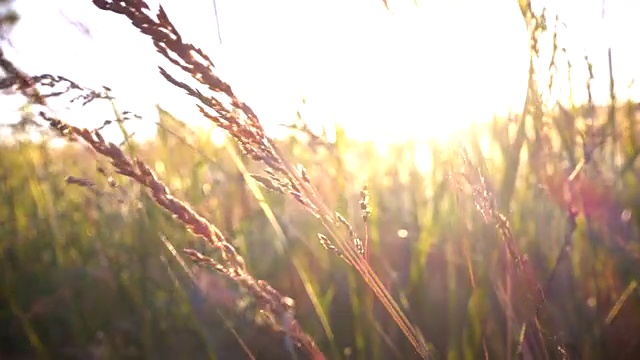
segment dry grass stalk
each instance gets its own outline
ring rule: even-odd
[[[360,199],[359,203],[361,214],[362,219],[364,223],[364,244],[363,242],[365,260],[369,263],[369,255],[370,251],[369,242],[369,233],[368,226],[369,218],[371,215],[370,197],[367,185],[364,185],[360,192]]]
[[[354,237],[351,225],[347,226],[347,235],[339,225],[345,225],[333,210],[328,209],[304,172],[298,169],[288,162],[271,140],[266,136],[257,116],[249,106],[237,98],[230,85],[221,80],[214,72],[215,65],[203,51],[190,44],[185,43],[161,6],[155,14],[155,19],[147,13],[151,11],[143,0],[114,1],[102,0],[93,0],[94,4],[101,9],[124,15],[144,34],[151,38],[157,51],[174,65],[192,78],[198,84],[197,88],[177,79],[161,66],[159,71],[167,81],[183,90],[199,102],[197,106],[203,115],[228,132],[236,141],[244,153],[252,159],[264,163],[270,171],[267,177],[253,176],[262,184],[272,190],[287,194],[295,199],[308,211],[320,220],[332,238],[336,239],[336,249],[340,251],[344,259],[356,269],[402,330],[416,350],[424,358],[430,357],[424,341],[396,303],[364,258],[364,247],[358,237]]]
[[[40,116],[47,121],[53,128],[66,135],[71,134],[81,139],[98,153],[109,159],[116,172],[132,179],[146,188],[155,202],[174,216],[193,234],[202,238],[220,252],[222,260],[218,261],[189,249],[184,252],[195,261],[210,266],[248,290],[259,304],[261,310],[271,315],[274,320],[274,329],[285,333],[309,359],[324,359],[323,355],[309,336],[302,329],[293,316],[294,312],[293,300],[280,294],[265,281],[255,279],[247,270],[243,259],[217,228],[192,209],[190,205],[174,197],[167,187],[143,161],[129,158],[118,145],[105,141],[99,131],[75,127],[41,111]],[[35,103],[46,105],[44,98],[35,86],[35,80],[19,70],[0,53],[0,66],[10,74],[5,88],[14,87]],[[77,178],[68,178],[68,182],[91,188],[92,184]]]
[[[525,351],[536,352],[536,356],[540,356],[544,358],[550,358],[544,346],[544,336],[539,320],[539,313],[546,300],[542,288],[536,279],[526,254],[520,253],[507,218],[498,211],[496,198],[492,185],[479,167],[473,164],[466,149],[462,148],[461,157],[463,164],[463,171],[459,173],[459,177],[455,178],[459,187],[465,182],[471,188],[474,201],[477,209],[487,223],[494,223],[504,243],[507,256],[505,276],[506,287],[503,295],[507,314],[514,310],[509,310],[514,304],[511,292],[511,283],[523,284],[524,289],[525,297],[525,308],[533,308],[534,312],[530,315],[525,313],[524,318],[518,319],[527,325],[522,334],[522,346],[530,346]],[[530,332],[532,325],[536,334]],[[530,338],[529,334],[535,335],[537,338]],[[515,274],[512,274],[511,269],[515,269]]]

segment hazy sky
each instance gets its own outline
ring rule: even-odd
[[[392,14],[377,0],[272,1],[250,0],[217,0],[223,45],[218,44],[212,0],[160,1],[183,36],[210,54],[220,74],[257,113],[266,125],[291,122],[299,108],[306,120],[319,124],[340,121],[353,135],[377,139],[424,139],[474,121],[488,119],[493,112],[520,111],[525,91],[528,63],[527,35],[516,0],[473,1],[449,0],[420,1],[418,8],[409,0],[391,0]],[[88,86],[107,85],[113,89],[121,108],[152,117],[156,102],[181,117],[197,118],[192,100],[171,88],[158,74],[156,66],[161,63],[149,40],[134,30],[123,16],[99,10],[88,0],[16,0],[16,9],[23,17],[11,34],[13,48],[5,47],[6,55],[27,72],[61,74]],[[584,84],[586,72],[582,59],[586,53],[593,59],[597,78],[594,84],[596,96],[606,100],[607,86],[606,48],[612,45],[619,97],[624,98],[639,94],[638,85],[628,91],[631,79],[640,75],[640,52],[635,44],[640,33],[640,1],[610,0],[606,2],[605,20],[601,16],[602,0],[559,0],[557,10],[567,27],[562,29],[561,40],[570,52],[576,71],[573,77],[577,84]],[[102,120],[111,117],[106,107],[64,112],[64,116],[74,121]],[[576,97],[584,96],[583,86],[578,86]],[[5,101],[0,107],[1,112],[11,105]],[[565,92],[567,81],[558,80]],[[307,104],[302,108],[301,98],[306,96]],[[79,31],[87,27],[90,37]]]

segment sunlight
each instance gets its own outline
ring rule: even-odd
[[[351,138],[374,141],[380,149],[395,141],[443,141],[472,124],[491,120],[492,116],[521,111],[526,91],[529,49],[527,33],[516,1],[506,0],[475,2],[458,0],[448,1],[391,1],[389,11],[379,2],[367,0],[307,2],[288,0],[266,2],[255,0],[217,1],[222,43],[218,41],[212,1],[199,0],[185,7],[176,2],[160,1],[184,38],[202,48],[214,61],[218,75],[233,87],[235,93],[255,110],[269,134],[278,137],[286,133],[280,125],[295,122],[297,111],[303,109],[303,119],[314,129],[343,127]],[[156,121],[156,103],[190,124],[204,123],[191,98],[165,81],[157,72],[156,65],[165,65],[142,34],[131,32],[126,21],[114,22],[112,17],[94,8],[90,2],[72,5],[66,0],[42,2],[48,12],[33,11],[17,2],[17,11],[26,14],[11,35],[16,48],[5,51],[29,72],[63,74],[81,83],[99,89],[103,84],[112,88],[120,109],[132,111],[151,121]],[[592,56],[596,73],[594,98],[606,100],[606,69],[605,47],[604,23],[595,23],[601,11],[592,0],[585,22],[562,7],[558,10],[571,25],[563,34],[566,41],[584,45],[585,53],[575,52],[569,57],[576,66],[573,78],[577,85],[572,95],[579,101],[584,100],[584,55],[593,49],[600,56]],[[637,54],[617,41],[616,70],[621,79],[633,79]],[[87,109],[80,112],[69,111],[69,116],[88,126],[95,126],[113,116],[108,105],[97,109]],[[609,31],[622,32],[625,26],[639,27],[626,13],[622,5],[612,6],[607,16],[625,22],[608,21]],[[568,81],[556,78],[556,98],[568,98]],[[64,17],[83,22],[90,28],[90,37],[79,33]],[[141,137],[154,134],[154,128],[146,121],[134,128]],[[621,94],[632,94],[626,88],[630,81],[616,81],[616,89]],[[29,30],[36,24],[56,31],[35,35]],[[52,56],[45,62],[40,60],[43,54],[76,54],[76,57]],[[59,12],[63,17],[45,15]]]
[[[345,129],[351,137],[383,144],[408,140],[444,139],[473,122],[489,121],[494,113],[505,114],[511,109],[520,109],[525,94],[528,57],[527,35],[516,2],[501,1],[480,5],[460,1],[446,2],[431,2],[417,7],[411,2],[392,4],[390,13],[378,4],[363,1],[308,3],[281,1],[267,4],[253,1],[220,2],[219,7],[224,45],[216,46],[214,59],[221,76],[232,85],[239,96],[252,106],[269,130],[276,131],[273,125],[293,122],[302,98],[306,98],[304,120],[315,126],[331,126],[334,122]],[[210,31],[198,41],[197,21],[179,23],[196,43],[212,42]],[[173,97],[172,109],[177,112],[188,111],[189,100],[183,106]],[[242,19],[240,26],[227,19]],[[253,24],[250,28],[242,27],[247,23]]]

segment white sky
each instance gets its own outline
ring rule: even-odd
[[[338,120],[353,136],[378,140],[426,139],[467,125],[471,121],[488,120],[494,112],[505,113],[511,108],[520,111],[525,91],[528,65],[528,39],[516,0],[423,0],[417,8],[411,0],[390,1],[392,13],[387,12],[380,0],[269,1],[259,0],[217,0],[223,46],[218,44],[212,0],[160,1],[183,37],[205,50],[219,69],[219,73],[258,114],[267,127],[292,121],[300,108],[304,118],[315,124],[330,124]],[[8,57],[30,74],[49,73],[63,75],[85,85],[97,88],[104,84],[112,88],[122,110],[130,110],[145,116],[154,116],[154,104],[158,103],[179,117],[195,119],[198,115],[191,99],[175,90],[158,75],[156,65],[163,64],[147,38],[137,32],[123,16],[99,10],[88,0],[18,0],[15,5],[22,18],[11,34],[12,48],[4,47]],[[638,85],[629,91],[631,79],[640,75],[640,52],[634,46],[640,33],[640,2],[632,0],[607,0],[606,21],[601,20],[602,0],[558,0],[557,9],[568,28],[561,34],[579,72],[572,76],[578,85],[576,97],[584,99],[585,65],[580,59],[588,53],[594,62],[596,77],[594,91],[597,99],[605,100],[608,86],[606,52],[608,45],[613,46],[618,97],[640,99]],[[75,121],[100,119],[86,123],[90,127],[110,117],[108,106],[63,113],[66,118]],[[82,34],[67,19],[85,24],[91,33],[91,38]],[[0,114],[16,104],[5,99],[0,105]],[[306,106],[300,105],[303,97],[307,99]]]

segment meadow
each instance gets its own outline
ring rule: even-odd
[[[331,137],[309,131],[302,116],[285,139],[271,139],[265,134],[257,116],[208,65],[209,58],[181,39],[163,12],[156,21],[143,14],[144,2],[93,0],[97,7],[125,16],[154,43],[160,55],[173,59],[174,70],[192,76],[193,84],[180,81],[162,68],[164,78],[193,97],[205,117],[227,132],[225,143],[215,144],[208,133],[188,125],[159,106],[156,136],[145,142],[132,141],[124,125],[141,120],[122,111],[103,126],[122,130],[124,143],[112,145],[99,134],[102,129],[86,129],[68,124],[47,111],[47,99],[57,95],[50,86],[64,84],[88,101],[114,102],[105,90],[91,91],[67,79],[51,75],[26,74],[0,53],[0,89],[23,94],[31,106],[24,109],[23,119],[0,144],[0,348],[0,359],[413,359],[632,359],[640,355],[640,267],[639,106],[636,102],[616,100],[613,92],[608,107],[592,104],[548,107],[543,100],[543,85],[536,83],[532,62],[526,105],[521,113],[469,128],[447,142],[401,143],[381,152],[373,143],[351,139],[339,127]],[[532,57],[541,21],[523,1],[523,17],[532,29]]]

